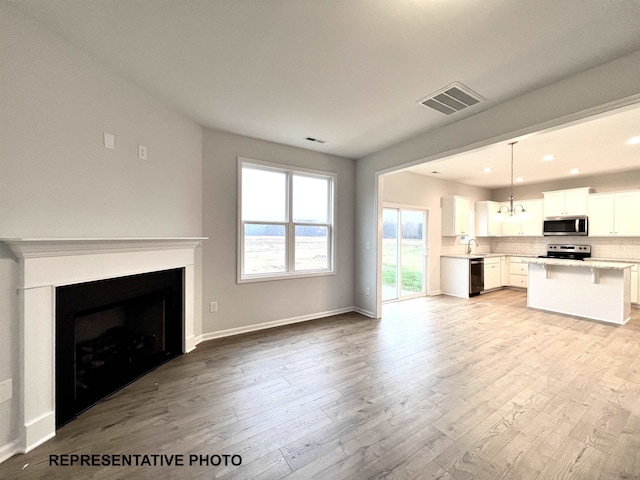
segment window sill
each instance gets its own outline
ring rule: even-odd
[[[236,279],[238,284],[253,283],[258,282],[273,281],[308,278],[315,277],[330,276],[336,274],[335,270],[331,271],[317,271],[306,273],[302,273],[298,272],[294,273],[286,273],[275,275],[254,276],[241,278]]]

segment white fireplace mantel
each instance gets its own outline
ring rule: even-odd
[[[0,239],[12,251],[20,265],[18,282],[19,312],[19,391],[21,419],[20,450],[26,452],[55,436],[55,288],[61,286],[177,268],[184,268],[183,351],[188,352],[195,348],[195,250],[206,237],[176,237],[169,238],[35,238]]]

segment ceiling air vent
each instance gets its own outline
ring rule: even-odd
[[[449,115],[467,108],[480,102],[485,100],[484,98],[458,82],[455,82],[420,100],[418,103],[438,111],[446,115]]]

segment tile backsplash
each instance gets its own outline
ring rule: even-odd
[[[605,237],[495,237],[482,239],[478,241],[490,244],[490,252],[514,254],[545,255],[548,244],[583,244],[592,246],[592,258],[631,260],[640,260],[640,238],[632,237],[609,238]]]
[[[473,253],[497,253],[535,255],[545,255],[549,244],[584,244],[592,246],[592,257],[596,258],[628,260],[640,260],[640,238],[632,237],[609,238],[605,237],[478,237],[479,247],[473,246]],[[446,255],[466,253],[467,245],[461,242],[459,237],[441,237],[441,254]]]

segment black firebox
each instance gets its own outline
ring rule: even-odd
[[[56,426],[60,427],[97,402],[165,362],[183,353],[183,269],[169,270],[59,287],[56,292]]]

